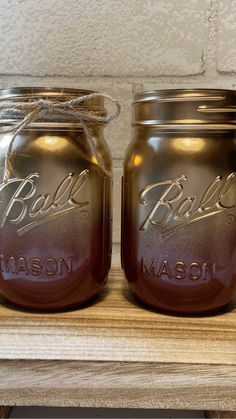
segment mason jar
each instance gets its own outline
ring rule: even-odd
[[[205,313],[217,310],[227,305],[232,299],[236,283],[236,140],[235,129],[236,95],[234,91],[213,89],[183,89],[141,92],[136,95],[133,104],[133,138],[127,150],[124,165],[122,221],[122,260],[123,268],[131,289],[136,297],[142,302],[154,308],[177,313]]]
[[[103,124],[98,122],[88,123],[84,130],[84,123],[72,120],[63,111],[49,120],[46,114],[38,120],[28,124],[15,138],[11,152],[11,175],[4,181],[4,168],[12,133],[0,133],[0,154],[1,174],[0,197],[0,293],[8,300],[16,305],[31,309],[54,310],[67,308],[83,304],[91,300],[104,286],[109,272],[111,255],[111,178],[108,174],[111,170],[111,154],[103,136]],[[0,91],[0,103],[32,102],[36,100],[67,101],[82,96],[90,95],[92,91],[68,89],[15,88]],[[79,105],[77,109],[91,109],[94,113],[103,115],[105,111],[103,97],[96,97],[87,100]],[[10,127],[17,121],[0,119],[1,127]],[[106,169],[106,174],[99,165],[98,156]],[[96,156],[91,147],[91,140],[96,150]]]

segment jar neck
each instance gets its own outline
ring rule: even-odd
[[[208,133],[212,135],[216,135],[220,133],[236,133],[236,126],[228,124],[208,124],[188,125],[184,124],[176,126],[170,125],[151,125],[133,124],[133,130],[136,135],[144,135],[146,136],[150,134],[162,135],[167,134],[171,134],[176,135],[174,134],[193,135],[199,135],[200,133],[207,134]]]
[[[60,121],[56,122],[41,122],[38,121],[30,123],[26,128],[25,126],[24,130],[45,130],[49,131],[62,130],[73,130],[82,131],[84,130],[83,126],[79,123],[63,122]],[[96,123],[91,124],[86,124],[87,129],[91,132],[102,132],[104,127],[104,124],[100,123]],[[0,128],[2,127],[6,127],[10,128],[15,126],[16,121],[0,121]]]

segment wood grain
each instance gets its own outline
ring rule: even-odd
[[[0,406],[0,419],[5,419],[9,418],[10,413],[12,409],[12,407],[6,406]]]
[[[128,292],[122,272],[114,268],[111,274],[108,288],[93,305],[78,310],[56,313],[31,313],[17,309],[3,301],[0,307],[0,404],[5,405],[81,406],[96,407],[176,408],[232,411],[236,409],[236,305],[232,306],[232,310],[218,315],[192,318],[178,316],[170,316],[145,309],[133,300]]]
[[[236,364],[236,304],[232,311],[223,314],[206,317],[196,317],[192,318],[171,316],[150,311],[133,302],[131,297],[127,290],[126,285],[122,272],[114,268],[110,275],[109,286],[100,299],[90,306],[82,309],[58,313],[31,313],[16,309],[12,306],[3,302],[0,306],[0,359],[39,359],[115,361],[152,362],[170,362],[212,364]]]
[[[212,410],[236,410],[236,368],[226,365],[213,365],[209,368],[205,365],[183,364],[121,362],[57,361],[0,361],[0,400],[2,404],[50,406],[74,406],[132,408],[158,408]]]
[[[213,419],[235,419],[236,417],[236,411],[206,411],[205,414],[206,418]]]

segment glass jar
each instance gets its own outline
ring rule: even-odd
[[[210,89],[185,89],[142,92],[136,95],[133,106],[133,116],[134,136],[125,156],[123,186],[122,233],[122,264],[131,289],[139,300],[155,308],[176,313],[198,313],[211,312],[225,306],[231,301],[236,283],[236,142],[235,127],[236,95],[234,91]]]
[[[83,304],[92,299],[104,286],[109,272],[111,255],[111,179],[98,164],[98,156],[107,171],[111,171],[111,154],[103,136],[103,124],[95,122],[86,125],[86,132],[81,124],[67,119],[57,114],[56,120],[48,120],[46,116],[26,126],[16,137],[12,146],[11,163],[13,170],[9,179],[3,181],[4,166],[12,133],[1,134],[0,141],[1,182],[0,189],[0,292],[7,299],[16,305],[31,309],[46,310],[54,310],[67,308]],[[67,101],[79,96],[90,95],[92,91],[69,89],[16,88],[0,91],[0,102],[6,101],[13,104],[19,101],[27,103],[33,100]],[[86,104],[79,104],[78,109],[87,108],[104,115],[104,101],[102,96],[86,100]],[[97,157],[89,145],[88,135],[92,138]],[[14,121],[1,121],[1,127],[11,126]]]

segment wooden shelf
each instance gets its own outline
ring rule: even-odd
[[[121,407],[202,409],[209,410],[236,410],[236,303],[232,311],[217,315],[205,317],[180,317],[161,314],[145,309],[133,302],[120,269],[112,269],[107,289],[95,304],[79,310],[47,314],[31,313],[17,309],[3,301],[0,307],[0,404],[8,406],[19,405]]]

